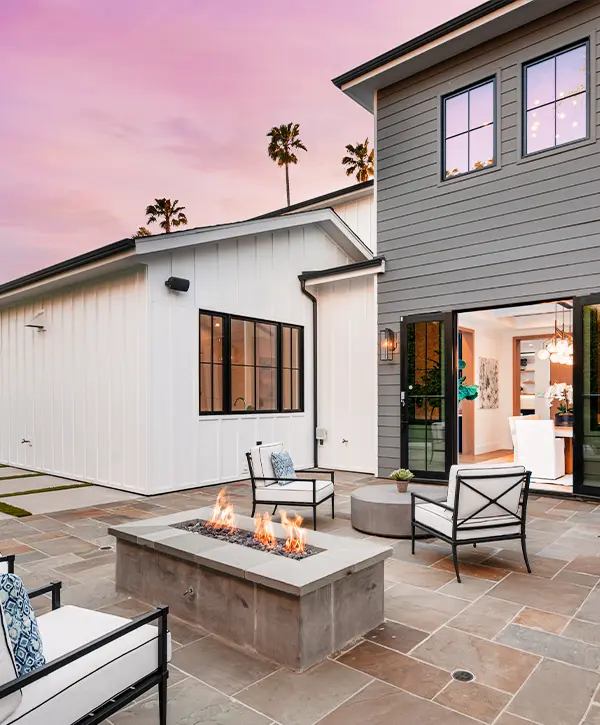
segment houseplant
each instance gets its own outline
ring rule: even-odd
[[[549,387],[545,394],[545,398],[550,409],[555,401],[559,401],[558,410],[555,414],[555,425],[558,427],[573,427],[573,385],[565,383],[555,383]]]
[[[397,487],[399,493],[405,493],[407,490],[409,482],[414,478],[414,474],[410,470],[406,469],[397,469],[390,474],[390,478],[396,481]]]

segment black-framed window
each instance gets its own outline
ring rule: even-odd
[[[492,78],[447,96],[442,99],[442,179],[448,179],[479,171],[494,166],[496,162],[496,138],[495,134],[496,116],[496,80]]]
[[[223,374],[224,366],[223,351],[224,323],[223,316],[210,314],[200,314],[200,413],[218,413],[223,412]]]
[[[300,326],[200,310],[200,323],[199,408],[200,414],[228,414],[290,412],[301,412],[303,408],[303,328]]]
[[[302,396],[302,361],[303,357],[302,342],[302,329],[296,326],[282,325],[282,409],[287,412],[303,410]]]
[[[589,133],[589,43],[586,41],[527,63],[524,67],[523,98],[524,113],[524,155],[532,154],[586,139]]]

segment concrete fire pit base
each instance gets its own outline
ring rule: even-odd
[[[305,670],[383,622],[384,561],[391,553],[389,546],[307,531],[307,543],[322,550],[317,554],[299,561],[173,528],[173,524],[211,517],[212,509],[198,509],[155,519],[137,522],[108,529],[117,539],[116,585],[118,590],[152,604],[167,604],[174,615],[196,624],[236,645],[297,671]],[[253,519],[237,515],[237,527],[253,530]],[[276,536],[285,538],[283,527],[274,524]]]

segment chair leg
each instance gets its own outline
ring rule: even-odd
[[[532,574],[532,571],[528,558],[526,547],[526,540],[525,535],[521,537],[522,550],[524,559],[528,573]]]
[[[278,505],[275,505],[273,511],[272,516],[274,516],[276,512]]]
[[[159,684],[158,688],[159,690],[159,725],[167,725],[167,681],[164,677]]]
[[[313,530],[316,531],[317,529],[316,521],[316,517],[317,507],[315,506],[313,506]]]
[[[257,502],[253,501],[252,511],[251,513],[251,517],[254,517],[256,508],[256,503]]]
[[[458,583],[461,583],[461,579],[460,577],[458,559],[457,546],[453,544],[452,548],[453,560],[457,579]]]
[[[473,543],[473,548],[476,548],[477,546],[477,544],[475,543]]]
[[[412,533],[411,542],[411,551],[412,555],[415,555],[415,547],[416,529],[414,523],[412,523],[411,526]]]
[[[335,519],[335,507],[334,500],[335,498],[333,494],[331,501],[331,507],[332,519]]]

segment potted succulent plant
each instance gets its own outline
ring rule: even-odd
[[[396,481],[397,488],[399,493],[405,493],[407,490],[409,482],[414,478],[414,474],[410,470],[406,469],[397,469],[390,474],[390,478]]]

